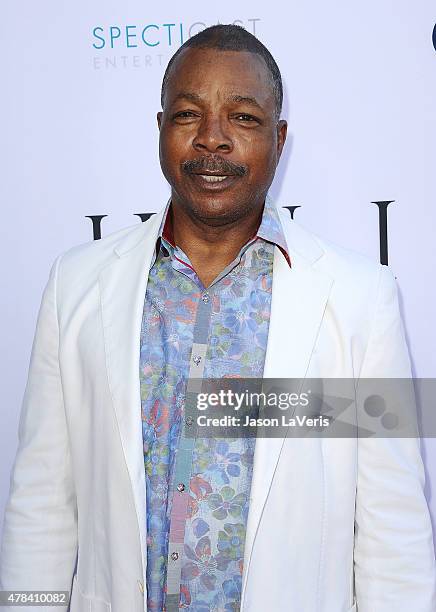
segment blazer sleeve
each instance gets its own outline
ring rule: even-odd
[[[18,436],[19,444],[11,477],[9,497],[5,512],[2,546],[0,560],[0,590],[57,590],[70,591],[77,553],[77,511],[59,362],[59,333],[56,290],[59,266],[62,254],[54,262],[42,297],[31,354],[28,376],[21,411]],[[10,606],[11,612],[29,608]],[[51,606],[37,609],[55,610],[59,608]]]
[[[434,612],[436,608],[435,581],[435,561],[432,528],[427,504],[424,494],[424,469],[420,451],[419,438],[378,437],[370,439],[360,437],[358,444],[357,485],[355,523],[355,583],[358,612]],[[360,378],[412,378],[411,365],[402,321],[399,309],[397,284],[392,272],[385,266],[380,266],[377,296],[370,335],[362,366]]]

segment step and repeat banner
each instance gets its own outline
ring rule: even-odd
[[[1,228],[2,294],[0,320],[2,339],[2,385],[0,487],[0,514],[2,518],[9,487],[9,476],[17,445],[17,428],[38,309],[51,264],[59,252],[93,239],[96,228],[103,235],[142,221],[140,215],[160,209],[170,193],[159,167],[156,113],[160,110],[160,85],[167,62],[183,41],[207,26],[219,23],[238,23],[257,36],[271,50],[281,68],[285,91],[283,117],[289,121],[289,136],[271,193],[279,205],[291,207],[295,220],[311,230],[342,245],[388,263],[397,278],[415,377],[436,377],[436,297],[435,278],[436,256],[436,29],[436,7],[428,0],[415,4],[401,0],[280,2],[255,0],[191,5],[163,2],[154,5],[137,0],[78,3],[48,0],[36,3],[16,1],[2,6],[2,67]],[[436,519],[436,442],[429,438],[422,443],[427,473],[426,493]]]

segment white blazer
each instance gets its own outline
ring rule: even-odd
[[[5,517],[0,570],[0,587],[4,590],[71,590],[71,612],[145,612],[146,510],[139,376],[140,328],[148,272],[164,208],[145,222],[120,230],[102,239],[73,248],[55,259],[42,299],[19,426],[19,444]],[[257,440],[246,538],[241,611],[248,612],[432,612],[436,611],[434,554],[431,523],[423,492],[424,472],[417,439],[259,439]],[[318,237],[297,224],[284,209],[279,209],[292,263],[291,270],[279,249],[275,247],[271,314],[264,378],[342,377],[411,377],[410,362],[399,310],[396,281],[390,269]],[[4,610],[28,612],[29,608],[10,607]],[[66,608],[46,607],[47,612]]]

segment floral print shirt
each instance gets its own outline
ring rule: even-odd
[[[291,266],[277,210],[271,200],[267,197],[257,234],[242,247],[238,255],[214,280],[207,288],[203,286],[186,254],[173,243],[169,200],[164,214],[148,279],[144,304],[140,348],[140,379],[147,514],[147,560],[146,581],[148,610],[168,612],[182,608],[194,612],[227,612],[240,610],[240,606],[245,537],[256,438],[219,439],[186,435],[193,423],[184,418],[185,404],[190,395],[189,384],[190,379],[233,377],[262,377],[269,327],[274,246],[278,246]]]

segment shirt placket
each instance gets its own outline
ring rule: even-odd
[[[185,404],[182,419],[182,426],[171,483],[171,489],[172,499],[167,566],[166,594],[164,612],[174,612],[179,610],[179,603],[185,529],[190,495],[189,490],[194,446],[196,441],[196,424],[193,415],[198,391],[200,392],[204,372],[212,304],[211,290],[204,290],[199,301],[194,329],[192,349],[187,383]]]
[[[172,266],[203,288],[197,311],[194,327],[192,347],[181,430],[169,490],[171,501],[169,505],[170,511],[165,597],[163,612],[174,612],[179,610],[180,589],[184,551],[185,532],[190,495],[189,490],[193,460],[193,452],[197,438],[196,422],[192,416],[195,412],[197,396],[200,391],[204,374],[213,297],[221,280],[234,270],[241,262],[242,256],[258,238],[254,237],[243,246],[235,259],[223,269],[207,289],[205,289],[186,255],[178,248],[163,241],[168,252],[172,252]]]

